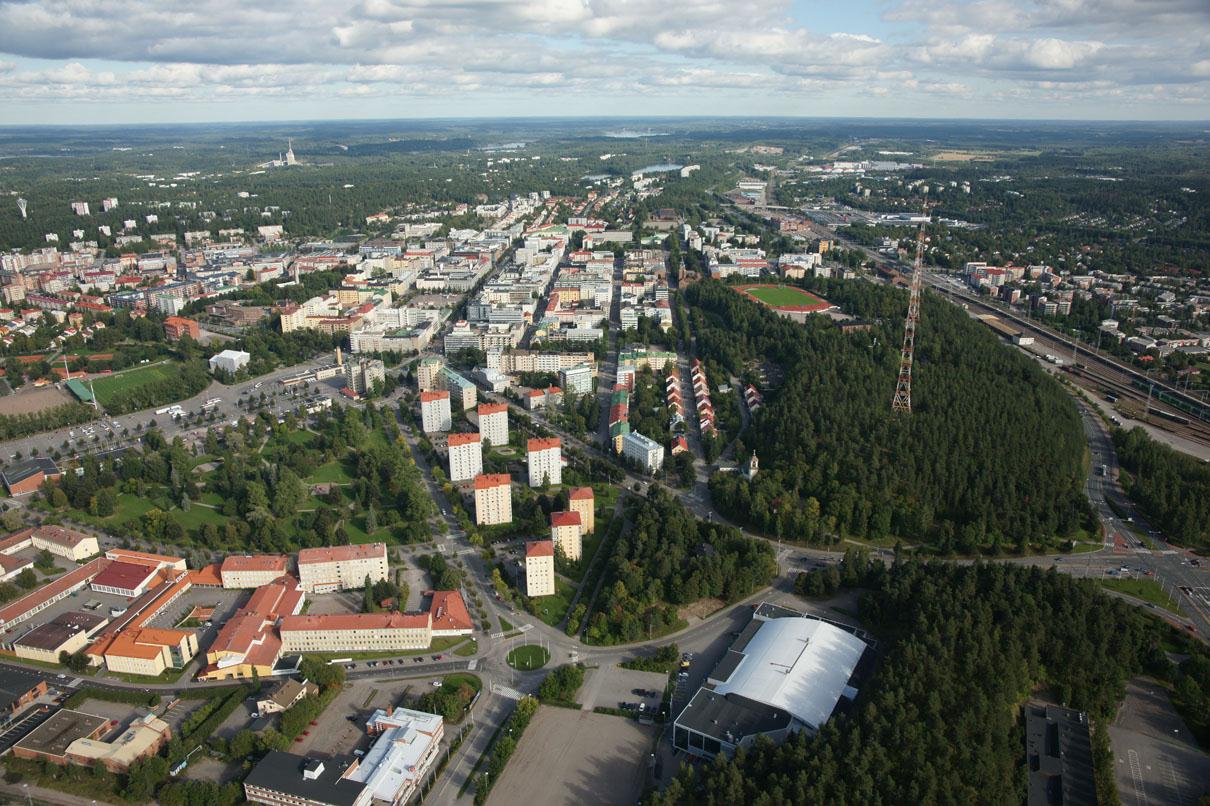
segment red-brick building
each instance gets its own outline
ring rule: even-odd
[[[200,328],[198,322],[192,319],[176,316],[170,316],[165,319],[164,326],[165,336],[169,341],[174,341],[178,340],[187,334],[196,340],[200,335]]]

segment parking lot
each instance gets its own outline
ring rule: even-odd
[[[303,736],[291,746],[290,752],[303,755],[316,755],[322,757],[345,756],[357,749],[367,750],[371,742],[365,734],[365,722],[377,708],[391,709],[405,698],[419,696],[429,681],[423,679],[404,681],[350,681],[317,721],[319,724],[308,728],[308,735]]]
[[[503,775],[494,787],[488,800],[489,806],[530,806],[534,804],[606,804],[629,805],[637,802],[646,780],[645,772],[655,738],[656,727],[640,725],[632,719],[542,705],[526,730]]]
[[[1172,706],[1163,687],[1142,678],[1137,678],[1128,684],[1126,697],[1114,723],[1109,729],[1119,795],[1124,806],[1144,806],[1161,803],[1177,806],[1194,806],[1202,795],[1210,793],[1210,756],[1200,750],[1189,730]]]
[[[9,626],[3,633],[3,640],[7,642],[15,640],[33,628],[51,621],[56,617],[64,613],[79,611],[85,612],[111,619],[113,612],[124,612],[130,601],[125,597],[94,592],[89,588],[85,588],[50,605],[26,621]]]
[[[589,670],[584,683],[580,690],[580,701],[584,710],[589,711],[598,706],[620,709],[622,703],[636,705],[643,702],[646,710],[657,712],[668,677],[659,673],[629,670],[616,665]],[[637,690],[646,691],[645,695],[637,694]]]
[[[214,607],[215,611],[210,619],[213,628],[223,624],[238,607],[250,596],[250,592],[245,590],[231,590],[207,587],[195,587],[187,591],[149,622],[148,626],[167,628],[176,628],[194,607]],[[199,642],[204,637],[199,632]]]

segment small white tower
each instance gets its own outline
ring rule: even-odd
[[[16,201],[20,214],[23,220],[27,219],[27,207],[28,203],[26,199],[22,198],[18,198]]]
[[[748,480],[752,480],[757,474],[759,470],[759,461],[754,450],[745,469],[745,475]]]
[[[293,166],[297,164],[295,155],[292,149],[292,139],[288,139],[288,147],[285,156],[285,164],[288,166]]]

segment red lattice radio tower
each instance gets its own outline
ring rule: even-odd
[[[910,286],[910,296],[897,383],[892,404],[892,412],[911,413],[911,384],[915,334],[919,316],[920,295],[923,273],[922,267],[925,242],[927,221],[922,221],[917,232],[916,250]],[[924,214],[928,216],[928,203],[924,208]]]

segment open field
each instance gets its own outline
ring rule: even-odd
[[[174,377],[177,373],[177,369],[172,363],[162,363],[149,365],[94,379],[92,385],[98,402],[103,406],[108,406],[118,394],[132,388]]]
[[[0,415],[12,415],[33,413],[65,404],[75,402],[75,397],[55,386],[49,386],[38,389],[28,386],[10,395],[0,398]]]
[[[493,788],[487,803],[493,806],[528,806],[532,804],[636,804],[643,787],[645,762],[652,745],[655,728],[638,725],[634,720],[587,712],[541,706],[534,717],[498,783]]]
[[[776,310],[802,312],[808,312],[830,308],[831,304],[817,296],[797,287],[789,286],[758,284],[746,284],[734,287],[742,294]]]
[[[1101,584],[1105,587],[1126,594],[1166,609],[1177,614],[1181,613],[1179,606],[1154,579],[1102,579]]]

